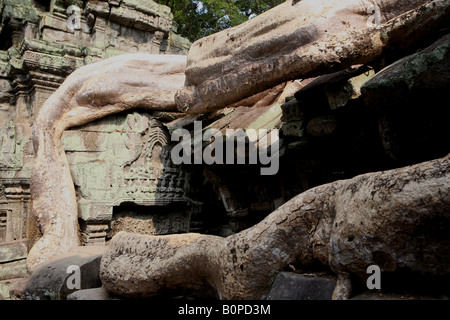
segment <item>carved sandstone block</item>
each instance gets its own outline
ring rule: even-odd
[[[44,104],[40,110],[33,128],[33,139],[36,157],[31,180],[32,213],[36,219],[43,236],[33,247],[28,255],[27,264],[30,270],[59,254],[66,252],[79,244],[77,216],[78,212],[76,195],[68,161],[61,140],[63,132],[72,127],[79,126],[115,113],[136,108],[142,108],[161,111],[171,111],[176,109],[174,98],[175,92],[184,84],[186,57],[181,56],[136,54],[130,54],[117,57],[83,67],[72,73],[60,87]]]

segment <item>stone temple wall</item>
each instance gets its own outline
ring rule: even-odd
[[[42,104],[63,82],[67,76],[79,67],[120,54],[139,52],[157,54],[187,54],[191,42],[176,34],[176,28],[170,8],[148,0],[0,0],[0,234],[0,243],[27,239],[30,248],[40,234],[30,214],[30,179],[33,163],[32,126]],[[80,201],[80,231],[86,244],[103,244],[114,207],[124,203],[129,203],[139,206],[163,206],[179,202],[183,191],[185,181],[181,173],[174,169],[163,156],[168,140],[160,122],[147,114],[135,113],[116,116],[67,132],[63,139],[72,169]],[[155,162],[157,166],[149,166],[149,162]],[[146,174],[145,181],[140,178]]]
[[[80,219],[82,227],[84,243],[100,245],[104,244],[115,207],[118,211],[121,206],[133,205],[132,213],[140,210],[144,207],[148,208],[148,214],[161,211],[160,207],[170,206],[179,207],[185,205],[184,194],[186,181],[184,172],[174,166],[171,161],[168,150],[170,138],[168,131],[161,122],[147,113],[140,113],[136,112],[108,117],[100,121],[91,123],[79,129],[66,131],[62,139],[71,168],[74,181],[78,194]],[[188,232],[188,221],[181,227],[164,231],[157,226],[148,232],[158,234]],[[186,220],[188,216],[184,215],[181,220]],[[113,232],[122,230],[118,227]]]

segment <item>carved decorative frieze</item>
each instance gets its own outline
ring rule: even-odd
[[[166,128],[157,120],[141,116],[137,113],[128,116],[127,122],[129,127],[129,131],[134,133],[142,132],[142,151],[139,157],[132,163],[124,168],[124,175],[126,195],[125,200],[131,202],[144,205],[166,204],[182,197],[184,190],[184,178],[178,169],[174,168],[170,158],[169,149],[169,144],[170,138]],[[130,139],[130,132],[127,137]]]
[[[7,228],[8,210],[2,209],[0,209],[0,242],[2,242],[6,241]],[[0,191],[1,193],[1,189]]]
[[[27,227],[28,219],[28,210],[30,202],[30,193],[29,186],[23,181],[19,179],[0,179],[0,242],[18,240],[27,238],[28,226]]]

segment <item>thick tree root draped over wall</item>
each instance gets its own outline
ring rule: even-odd
[[[395,50],[399,53],[447,26],[450,13],[450,3],[445,0],[317,0],[288,1],[243,24],[198,40],[192,46],[189,52],[186,73],[186,85],[177,92],[176,100],[180,109],[188,113],[203,113],[220,109],[289,80],[304,79],[341,70],[356,64],[367,64],[381,58],[385,52]],[[376,13],[380,14],[380,24],[372,28],[367,22],[375,22],[374,18]]]
[[[365,174],[354,178],[317,187],[295,197],[252,228],[226,238],[195,234],[163,236],[154,236],[120,233],[114,237],[101,262],[101,277],[103,285],[108,291],[123,297],[155,297],[171,289],[213,290],[220,299],[259,299],[265,296],[275,275],[293,263],[303,267],[320,262],[339,276],[334,298],[339,299],[347,298],[351,292],[350,273],[365,277],[369,265],[379,265],[384,272],[397,272],[401,270],[423,275],[448,275],[450,271],[450,241],[447,235],[450,229],[450,155],[445,158],[391,171]]]
[[[72,127],[79,126],[115,113],[136,108],[144,108],[154,110],[177,110],[174,99],[175,91],[184,85],[186,57],[182,56],[131,54],[113,58],[81,68],[70,75],[57,91],[43,105],[33,127],[33,139],[36,157],[31,179],[32,212],[37,221],[43,235],[30,251],[27,260],[28,269],[33,270],[39,265],[69,250],[79,244],[77,231],[78,225],[77,201],[73,182],[61,138],[64,131]]]

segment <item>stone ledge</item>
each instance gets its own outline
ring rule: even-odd
[[[101,287],[97,288],[82,290],[77,291],[67,296],[67,300],[92,300],[90,301],[99,300],[120,300],[120,299],[112,296],[108,293],[104,287]]]
[[[0,300],[11,300],[15,298],[13,292],[12,292],[17,285],[25,279],[23,278],[17,278],[15,279],[1,280],[0,283]]]

